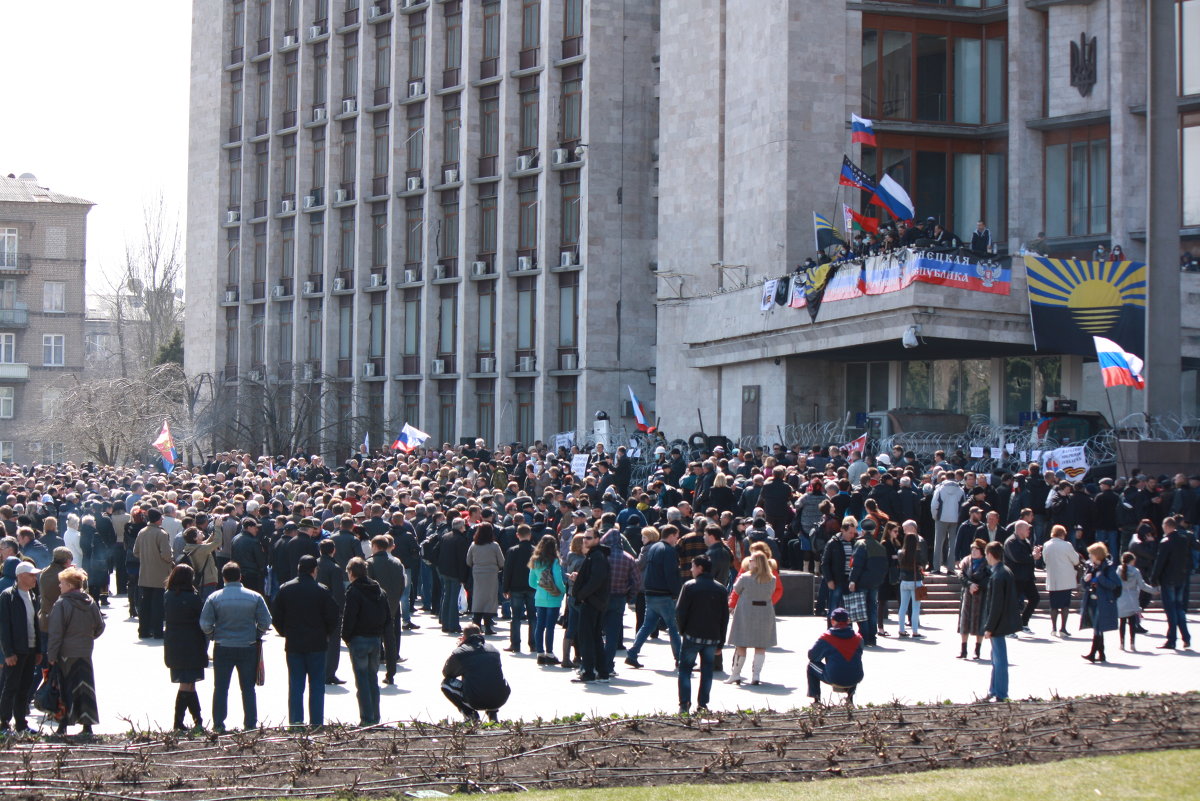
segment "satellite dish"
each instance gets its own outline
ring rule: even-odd
[[[20,175],[19,180],[26,181],[35,182],[38,180],[34,174],[26,172]]]

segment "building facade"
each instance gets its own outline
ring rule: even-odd
[[[0,460],[22,464],[59,462],[78,455],[69,451],[69,444],[55,440],[45,421],[53,415],[65,378],[82,372],[85,359],[84,339],[86,219],[93,203],[39,186],[34,175],[0,177]]]
[[[595,410],[628,415],[626,384],[648,397],[654,369],[655,145],[658,17],[656,3],[606,0],[196,0],[193,8],[185,353],[189,374],[209,374],[231,430],[213,444],[345,453],[367,433],[377,447],[407,421],[445,443],[479,435],[490,441],[530,441],[585,427]]]
[[[841,221],[841,203],[876,217],[887,215],[836,183],[844,153],[877,180],[886,172],[908,189],[920,218],[933,217],[966,239],[982,219],[1001,252],[1016,254],[1031,242],[1049,256],[1090,258],[1095,247],[1121,245],[1128,259],[1144,258],[1148,186],[1146,151],[1146,3],[1141,0],[948,0],[937,2],[894,0],[662,0],[661,45],[661,114],[657,405],[664,427],[681,437],[697,429],[696,407],[704,405],[707,432],[776,439],[783,426],[824,421],[862,422],[864,414],[902,406],[941,409],[1014,425],[1028,420],[1045,396],[1064,396],[1118,419],[1142,406],[1131,390],[1113,390],[1106,399],[1094,361],[1033,345],[1025,269],[1014,260],[1011,292],[1002,296],[919,282],[887,294],[826,303],[814,324],[804,310],[771,304],[761,311],[764,280],[786,275],[814,253],[812,211]],[[1181,167],[1181,251],[1200,253],[1200,2],[1180,0],[1177,9]],[[1200,364],[1200,274],[1180,273],[1183,413],[1197,415],[1197,368]],[[873,119],[877,146],[851,144],[850,114]],[[920,335],[906,347],[901,341],[910,330]]]

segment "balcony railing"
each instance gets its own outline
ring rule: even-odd
[[[8,328],[12,328],[16,327],[23,328],[28,325],[28,308],[21,306],[15,306],[11,308],[0,308],[0,327]]]
[[[29,365],[26,363],[0,363],[0,380],[28,380],[29,376]]]
[[[8,251],[0,251],[0,270],[27,272],[31,269],[31,254]]]

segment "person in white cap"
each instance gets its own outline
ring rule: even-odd
[[[18,732],[30,732],[27,720],[31,687],[34,675],[33,667],[41,662],[42,633],[36,622],[40,604],[31,592],[37,584],[38,570],[30,562],[21,562],[16,567],[15,584],[0,593],[0,655],[3,659],[3,671],[0,677],[0,732],[8,732],[10,718]]]

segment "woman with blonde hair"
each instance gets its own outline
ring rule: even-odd
[[[1107,545],[1097,542],[1087,547],[1089,559],[1086,563],[1082,582],[1084,593],[1081,629],[1091,627],[1093,635],[1091,650],[1081,658],[1093,663],[1106,661],[1103,633],[1118,629],[1118,621],[1116,592],[1123,586],[1108,555]]]
[[[98,719],[94,672],[91,660],[94,642],[105,630],[105,624],[97,604],[83,589],[87,581],[87,574],[79,568],[71,567],[61,572],[58,577],[61,594],[51,610],[48,626],[47,659],[51,666],[59,667],[62,683],[62,698],[67,708],[56,733],[64,735],[69,725],[82,724],[84,735],[90,735]]]
[[[748,567],[737,579],[730,597],[729,604],[732,611],[728,643],[735,648],[730,676],[725,683],[742,684],[741,671],[745,662],[747,649],[754,648],[751,684],[758,685],[767,650],[777,644],[775,616],[773,605],[778,576],[766,554],[761,550],[754,550],[747,559]]]

